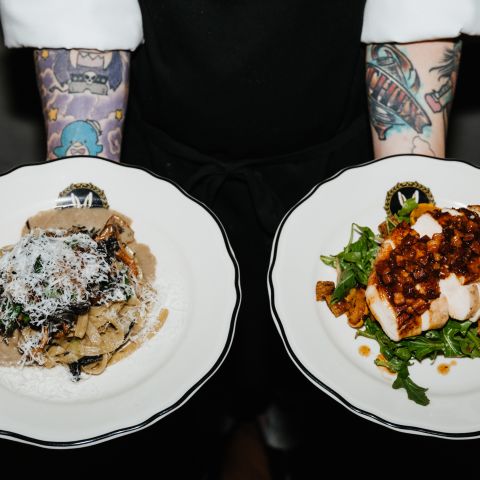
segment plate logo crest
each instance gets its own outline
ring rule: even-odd
[[[384,208],[388,216],[396,214],[403,206],[407,199],[414,198],[417,203],[430,203],[435,204],[434,198],[429,188],[416,181],[407,181],[405,182],[399,182],[387,192]]]
[[[104,191],[91,183],[74,183],[69,186],[60,192],[56,203],[56,208],[104,208],[108,209],[109,205]]]

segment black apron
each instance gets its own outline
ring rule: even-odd
[[[364,86],[364,54],[360,41],[364,2],[357,0],[308,1],[304,0],[239,0],[233,1],[145,0],[140,2],[143,15],[145,42],[132,56],[131,88],[123,145],[122,161],[143,166],[174,181],[212,208],[224,225],[240,266],[243,298],[232,348],[220,370],[187,404],[156,428],[161,436],[166,431],[191,431],[188,425],[195,424],[195,436],[188,435],[193,445],[213,445],[221,422],[216,414],[224,412],[237,418],[248,418],[259,413],[272,401],[281,401],[285,392],[309,390],[310,386],[287,356],[270,315],[266,280],[272,237],[279,222],[288,209],[320,181],[346,166],[372,159]]]

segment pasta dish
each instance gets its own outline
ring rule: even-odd
[[[143,341],[153,335],[162,325],[168,313],[163,309],[153,322],[148,320],[155,306],[156,292],[152,285],[153,277],[148,273],[155,261],[148,248],[135,242],[134,234],[127,220],[119,214],[105,209],[63,209],[44,213],[27,221],[22,237],[15,245],[5,247],[0,250],[0,338],[4,341],[0,353],[0,363],[43,366],[49,368],[59,365],[67,365],[76,381],[83,371],[88,374],[101,374],[108,365],[116,362],[135,350]],[[96,222],[88,222],[93,210],[97,211]]]

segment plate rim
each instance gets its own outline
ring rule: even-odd
[[[318,378],[299,360],[290,344],[280,317],[275,306],[275,291],[273,283],[273,272],[277,258],[277,253],[279,241],[282,231],[288,219],[296,209],[306,201],[323,185],[334,180],[347,171],[368,166],[380,162],[399,157],[421,157],[439,161],[463,163],[480,171],[480,167],[468,161],[451,158],[443,158],[417,154],[405,153],[377,158],[363,163],[345,167],[331,176],[315,185],[307,194],[291,207],[282,219],[277,228],[272,245],[267,282],[270,306],[273,320],[288,354],[295,365],[303,375],[322,391],[341,404],[353,413],[365,419],[400,432],[450,439],[472,439],[480,437],[480,431],[470,432],[444,432],[411,425],[399,424],[388,420],[379,415],[373,413],[356,406]]]
[[[40,447],[54,449],[70,449],[84,447],[100,443],[132,433],[139,431],[155,423],[181,407],[213,376],[227,357],[233,341],[239,309],[241,304],[242,296],[240,280],[240,269],[234,252],[229,240],[224,226],[212,209],[189,193],[174,181],[166,177],[159,175],[145,167],[127,163],[118,162],[100,157],[88,155],[77,155],[45,161],[28,163],[16,166],[0,174],[3,177],[17,170],[30,167],[41,167],[58,162],[70,161],[74,159],[88,158],[109,163],[122,167],[140,170],[175,187],[178,191],[207,211],[216,223],[219,228],[225,244],[226,250],[234,268],[234,281],[236,300],[229,323],[229,329],[222,351],[215,362],[206,373],[180,396],[175,402],[141,422],[134,425],[119,428],[109,432],[79,440],[59,441],[44,440],[6,430],[0,429],[0,439],[11,440]]]

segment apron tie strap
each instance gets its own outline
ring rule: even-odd
[[[278,164],[298,163],[316,158],[320,160],[327,154],[339,148],[357,135],[359,131],[364,129],[366,122],[366,117],[362,115],[353,120],[349,126],[339,132],[333,137],[326,141],[303,150],[276,156],[224,161],[212,155],[205,154],[168,136],[165,132],[141,118],[133,107],[132,113],[142,125],[148,133],[149,142],[157,146],[160,151],[164,151],[177,158],[179,162],[185,162],[197,167],[194,173],[183,180],[182,186],[190,193],[211,206],[224,185],[229,181],[236,180],[245,183],[249,189],[250,197],[260,224],[267,233],[273,234],[276,229],[284,211],[282,203],[273,188],[265,181],[261,172],[262,168]]]
[[[209,163],[202,166],[186,182],[185,187],[188,191],[202,199],[208,204],[213,204],[219,191],[227,180],[237,180],[243,182],[247,185],[258,221],[267,233],[273,234],[281,218],[282,206],[281,202],[275,192],[264,180],[260,172],[250,167],[247,162],[241,163],[226,163],[216,160],[215,162]]]

